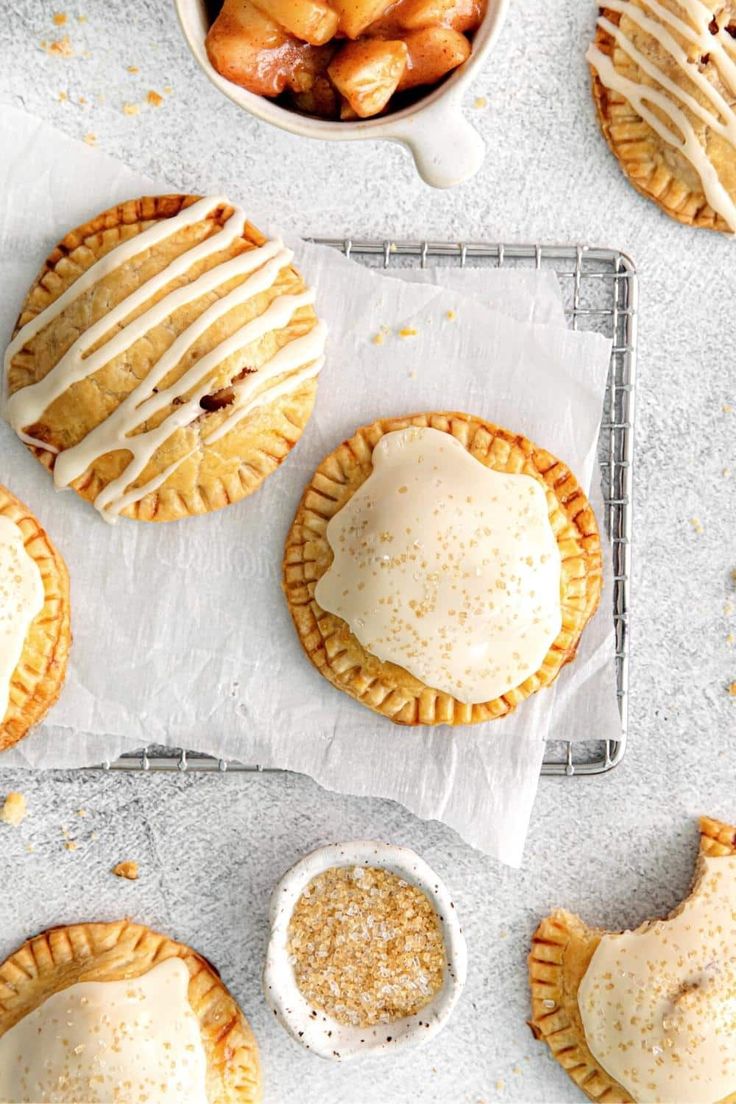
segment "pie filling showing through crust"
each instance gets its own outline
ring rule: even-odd
[[[435,413],[383,420],[360,429],[322,462],[304,493],[287,540],[284,567],[284,592],[302,644],[310,660],[333,684],[399,724],[474,723],[505,715],[534,691],[553,682],[563,665],[573,658],[581,632],[597,606],[601,587],[601,546],[594,513],[574,477],[560,461],[522,437],[470,415]]]
[[[611,1104],[732,1104],[736,1099],[736,827],[703,817],[700,823],[700,851],[692,893],[666,920],[650,921],[634,931],[610,933],[590,928],[578,918],[560,909],[542,921],[534,936],[529,962],[532,1009],[531,1028],[591,1100]]]
[[[39,721],[58,697],[64,680],[71,640],[68,574],[64,561],[30,510],[0,484],[0,750],[20,740],[32,725]]]
[[[261,1100],[261,1079],[257,1047],[245,1018],[213,968],[194,951],[142,926],[125,922],[81,924],[53,929],[31,940],[0,965],[0,1100],[23,1102],[53,1101],[63,1104],[84,1100],[87,1104],[118,1099],[144,1101],[168,1104],[250,1104]]]
[[[635,188],[656,201],[669,215],[688,224],[736,233],[736,33],[736,4],[688,0],[609,0],[600,8],[595,41],[586,55],[593,75],[593,93],[602,129],[610,146]]]
[[[62,487],[72,486],[110,521],[120,515],[147,520],[170,520],[215,509],[250,494],[277,467],[298,440],[312,410],[325,342],[325,328],[313,311],[314,295],[291,265],[293,254],[279,239],[267,240],[248,222],[242,209],[221,197],[173,196],[138,199],[118,206],[71,232],[52,254],[29,293],[4,362],[4,417]]]

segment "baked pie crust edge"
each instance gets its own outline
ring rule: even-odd
[[[252,417],[247,416],[217,444],[201,446],[209,469],[201,479],[187,460],[163,485],[120,511],[121,516],[146,521],[167,521],[210,512],[236,502],[256,491],[266,477],[277,469],[301,437],[312,412],[316,396],[317,377],[305,381],[288,394],[258,409]],[[145,196],[116,205],[68,232],[47,258],[26,295],[13,334],[14,338],[25,324],[58,298],[91,263],[115,246],[159,220],[171,218],[203,197],[196,195],[174,194],[155,196]],[[120,452],[101,455],[71,487],[83,498],[91,502],[110,480],[120,474]],[[277,331],[293,338],[306,332],[318,322],[313,307],[299,307],[291,321]],[[274,294],[297,294],[307,288],[299,272],[290,264],[283,269],[271,290]],[[24,384],[41,378],[46,372],[36,373],[33,358],[20,351],[13,359],[11,371],[21,368]],[[248,221],[242,238],[251,248],[263,245],[267,238]],[[56,457],[51,451],[29,445],[25,446],[52,473]],[[207,217],[220,229],[233,208],[220,206]],[[154,474],[148,467],[135,484],[142,484]],[[159,460],[155,470],[162,471],[167,460]],[[193,234],[193,227],[179,232]],[[154,248],[166,249],[166,241]],[[92,418],[87,429],[98,423]]]
[[[261,1074],[257,1044],[245,1016],[211,964],[194,950],[142,925],[124,920],[110,923],[83,923],[52,928],[27,941],[0,965],[0,1037],[51,995],[79,982],[111,981],[137,977],[169,958],[180,957],[186,965],[190,976],[188,992],[189,1003],[198,1019],[207,1065],[206,1089],[210,1104],[257,1104],[261,1099]]]
[[[10,679],[8,707],[4,717],[0,719],[0,751],[18,742],[43,717],[59,696],[64,681],[71,641],[69,579],[64,561],[34,514],[4,486],[0,484],[0,514],[16,524],[22,533],[25,549],[39,569],[44,592],[44,605],[29,627],[19,662]]]
[[[629,1093],[600,1066],[587,1046],[577,1000],[579,988],[595,950],[606,931],[589,927],[578,917],[564,910],[557,910],[542,921],[534,934],[528,960],[532,1013],[529,1025],[536,1038],[546,1042],[554,1058],[591,1101],[601,1104],[635,1104]],[[700,822],[699,856],[724,856],[736,854],[736,827],[702,816]],[[735,1104],[736,1093],[726,1098],[721,1104]],[[544,1004],[553,1001],[551,1008]],[[682,903],[673,912],[679,912]]]
[[[313,665],[336,687],[398,724],[464,724],[484,722],[507,714],[531,694],[553,682],[563,666],[574,658],[580,635],[599,603],[602,583],[602,556],[598,526],[589,502],[566,465],[525,438],[475,416],[454,412],[419,414],[379,420],[361,428],[322,461],[306,487],[286,541],[282,585],[302,647]],[[313,598],[316,584],[333,558],[325,534],[328,521],[351,497],[372,471],[372,450],[384,434],[411,426],[430,427],[453,435],[477,460],[500,472],[530,475],[545,485],[552,526],[561,551],[562,629],[546,656],[541,668],[517,687],[491,701],[473,706],[428,686],[401,667],[371,655],[354,636],[344,620],[321,609]]]
[[[621,94],[606,87],[591,64],[592,93],[600,126],[608,145],[629,181],[636,190],[659,205],[666,214],[686,225],[728,233],[732,232],[724,219],[711,208],[701,187],[692,187],[673,170],[673,161],[679,164],[680,156],[673,147],[663,141]],[[634,79],[640,71],[637,65],[620,49],[606,30],[596,25],[595,45],[614,60],[617,68]],[[602,4],[599,12],[617,26],[621,20],[621,15]],[[684,176],[696,172],[685,162]]]

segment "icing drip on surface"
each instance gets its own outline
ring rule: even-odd
[[[430,428],[410,428],[385,434],[373,450],[373,472],[327,526],[327,539],[334,554],[333,563],[316,585],[316,603],[345,620],[364,647],[380,659],[398,664],[429,686],[447,692],[466,704],[490,701],[517,686],[540,668],[561,627],[559,548],[549,519],[545,490],[530,476],[501,474],[479,463],[452,435]]]
[[[12,675],[19,663],[30,626],[44,605],[44,589],[40,571],[37,564],[26,551],[21,530],[8,518],[0,515],[0,724],[7,713]]]
[[[201,400],[212,391],[212,374],[227,359],[268,334],[287,326],[299,309],[314,302],[314,291],[276,297],[260,315],[243,325],[210,352],[198,359],[173,383],[160,390],[159,386],[210,328],[232,311],[270,289],[294,255],[277,239],[216,264],[194,280],[170,291],[144,307],[174,281],[184,278],[193,266],[233,245],[243,234],[247,221],[243,209],[236,206],[222,228],[182,254],[140,286],[79,336],[45,377],[5,398],[4,415],[24,442],[57,453],[53,476],[57,487],[69,486],[103,455],[122,449],[131,455],[125,470],[99,492],[94,504],[109,520],[159,487],[195,451],[191,449],[139,488],[130,488],[175,430],[187,427],[203,415]],[[150,369],[146,376],[99,425],[73,446],[61,452],[26,432],[71,385],[87,379],[128,349],[177,310],[215,291],[236,278],[242,281],[211,304],[181,332]],[[69,305],[119,267],[228,203],[222,196],[203,199],[119,245],[95,263],[57,299],[24,326],[8,347],[5,357],[6,385],[12,359]],[[305,337],[288,342],[271,360],[247,376],[248,389],[237,383],[235,401],[223,423],[229,432],[252,411],[296,390],[321,370],[326,333],[324,325],[318,323]],[[171,405],[174,409],[152,429],[140,429]],[[201,436],[204,443],[222,437],[221,426]],[[128,322],[132,313],[146,307]]]
[[[681,18],[660,0],[606,0],[606,8],[624,17],[657,46],[657,50],[679,69],[685,79],[682,83],[674,80],[655,59],[652,52],[643,53],[623,27],[601,15],[597,23],[654,84],[632,80],[619,72],[610,57],[594,44],[585,55],[606,88],[622,95],[662,140],[679,151],[690,163],[698,175],[708,203],[736,234],[736,202],[722,180],[693,121],[693,117],[732,146],[736,158],[736,112],[728,97],[736,98],[736,45],[726,29],[719,26],[716,34],[712,33],[714,18],[712,10],[699,0],[678,0],[679,7],[689,18],[689,22]],[[723,91],[699,69],[700,58],[707,56],[717,70]],[[703,103],[687,89],[693,85],[708,102]]]
[[[586,1040],[597,1061],[641,1104],[710,1104],[730,1097],[736,1090],[736,856],[704,857],[701,879],[679,914],[636,931],[604,935],[591,960],[579,989],[578,999]]]
[[[117,981],[77,983],[49,997],[0,1038],[0,1101],[11,1101],[15,1104],[133,1104],[208,1104],[206,1089],[206,1062],[198,1021],[188,1001],[189,971],[180,958],[170,958],[138,978]]]

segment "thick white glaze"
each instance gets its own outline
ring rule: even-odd
[[[204,310],[176,339],[141,382],[108,417],[73,447],[56,455],[54,479],[58,488],[71,485],[104,453],[125,449],[131,456],[123,473],[99,492],[94,504],[109,519],[162,485],[191,454],[191,450],[141,487],[129,489],[172,433],[203,415],[200,400],[211,391],[211,375],[223,361],[273,330],[286,326],[298,309],[315,301],[313,290],[276,297],[262,314],[244,325],[205,356],[199,358],[175,383],[160,391],[157,387],[210,327],[232,310],[272,287],[282,269],[290,263],[294,254],[277,239],[214,266],[196,279],[161,296],[131,322],[125,320],[198,263],[222,251],[243,234],[247,216],[238,206],[221,229],[184,253],[134,291],[75,340],[53,369],[42,379],[6,398],[3,414],[24,442],[44,448],[49,447],[26,432],[71,385],[87,378],[129,348],[178,309],[238,278],[242,281]],[[6,382],[12,358],[78,297],[123,264],[186,227],[201,220],[227,200],[209,196],[116,247],[87,270],[64,294],[22,328],[4,355]],[[321,370],[326,331],[320,323],[307,336],[310,340],[292,341],[252,376],[256,382],[248,393],[248,400],[236,404],[226,417],[227,433],[254,409],[296,389]],[[175,407],[156,428],[136,433],[137,428],[171,404]]]
[[[0,515],[0,723],[8,710],[10,684],[13,673],[18,665],[31,624],[44,605],[44,589],[40,571],[37,564],[26,551],[21,531],[15,523],[6,517]]]
[[[504,694],[538,670],[561,627],[559,548],[550,522],[545,491],[538,481],[527,475],[504,475],[482,465],[452,436],[435,429],[413,427],[384,435],[373,450],[373,473],[329,523],[326,536],[334,555],[333,563],[317,584],[315,596],[318,605],[344,619],[367,650],[380,659],[398,664],[431,687],[442,690],[467,703],[483,703]]]
[[[49,997],[0,1038],[0,1100],[26,1104],[52,1101],[56,1104],[130,1104],[135,1101],[163,1104],[208,1104],[206,1089],[206,1060],[198,1022],[188,1000],[189,973],[183,960],[173,957],[153,967],[149,972],[135,979],[77,983]]]
[[[723,182],[692,122],[688,111],[736,148],[736,111],[723,93],[698,67],[700,57],[707,54],[718,70],[723,87],[732,98],[736,96],[736,45],[724,27],[712,34],[713,11],[700,0],[677,0],[689,20],[684,20],[659,0],[642,0],[642,6],[630,0],[605,0],[607,8],[626,17],[652,38],[682,71],[683,83],[673,81],[654,60],[641,52],[621,27],[602,15],[597,22],[655,85],[631,80],[618,72],[611,59],[594,44],[588,49],[587,58],[605,87],[622,95],[662,139],[675,148],[689,161],[699,176],[707,202],[736,233],[736,203]],[[689,81],[703,94],[711,107],[701,103],[688,91]],[[677,36],[694,48],[689,52]]]
[[[694,892],[679,914],[638,931],[604,935],[594,954],[580,986],[578,1000],[587,1043],[599,1063],[641,1104],[713,1104],[736,1092],[736,856],[705,857],[703,873]]]

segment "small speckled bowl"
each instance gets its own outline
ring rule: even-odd
[[[466,944],[455,908],[447,889],[430,867],[412,850],[373,840],[357,840],[323,847],[309,854],[289,870],[274,890],[270,910],[271,932],[263,975],[264,996],[278,1020],[295,1040],[321,1057],[339,1060],[386,1053],[410,1046],[423,1045],[439,1032],[448,1020],[463,988],[467,970]],[[347,866],[382,867],[424,891],[439,917],[446,954],[444,984],[433,1000],[414,1016],[368,1027],[356,1027],[339,1023],[312,1007],[298,988],[288,953],[288,927],[295,906],[303,890],[312,879],[330,868]]]

